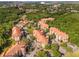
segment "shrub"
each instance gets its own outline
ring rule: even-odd
[[[58,50],[59,48],[60,47],[56,44],[51,44],[51,49],[54,50]]]
[[[47,56],[45,51],[38,51],[36,54],[37,57],[46,57]]]
[[[53,50],[52,53],[54,57],[60,57],[61,55],[61,53],[57,50]]]

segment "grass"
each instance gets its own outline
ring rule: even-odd
[[[66,43],[64,43],[60,46],[65,49],[69,52],[72,52],[72,48],[68,47]]]
[[[4,55],[11,46],[12,48],[12,44],[13,46],[16,42],[10,38],[11,42],[12,41],[10,45],[3,49],[3,51],[0,55],[0,56],[4,56]]]
[[[66,53],[65,57],[79,57],[79,49],[78,51],[72,52],[70,52]]]
[[[51,26],[54,27],[59,28],[61,31],[66,32],[69,36],[69,41],[72,43],[77,44],[75,45],[79,46],[79,13],[72,13],[70,14],[69,14],[61,16],[55,20],[51,22],[48,23],[51,28]],[[62,19],[63,19],[63,20],[62,21]]]
[[[45,52],[46,51],[38,51],[36,54],[37,57],[46,57],[47,56]]]

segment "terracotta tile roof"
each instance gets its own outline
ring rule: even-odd
[[[56,18],[42,18],[38,23],[41,27],[41,28],[45,29],[43,28],[48,28],[49,27],[48,24],[45,23],[45,21],[50,20],[51,21],[55,19]]]
[[[24,26],[29,22],[26,20],[20,20],[19,23],[20,24],[23,26]]]
[[[55,33],[58,37],[59,35],[59,40],[62,40],[65,41],[63,40],[67,41],[68,39],[68,34],[65,34],[67,33],[60,31],[58,28],[52,27],[50,28],[50,32]]]
[[[16,44],[11,46],[11,49],[10,47],[2,57],[4,56],[5,57],[15,57],[13,56],[19,52],[22,52],[21,48],[22,49],[25,45],[25,43],[21,43],[23,42],[19,43],[20,44],[16,43]]]
[[[40,30],[35,30],[34,29],[33,34],[36,38],[37,42],[38,42],[45,45],[48,43],[48,40],[43,34]]]
[[[21,32],[20,28],[15,26],[15,27],[12,28],[12,38],[14,39],[16,37],[20,37],[21,36]]]
[[[46,20],[52,21],[56,19],[54,18],[44,18],[40,20],[43,21],[48,21]]]
[[[48,24],[45,23],[41,21],[38,22],[38,23],[41,27],[42,28],[48,28],[49,27]]]
[[[50,31],[51,31],[55,33],[59,33],[60,32],[58,28],[52,27],[51,26]]]

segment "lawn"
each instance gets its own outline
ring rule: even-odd
[[[69,36],[69,41],[77,45],[78,47],[79,45],[79,13],[71,13],[69,14],[60,16],[60,17],[53,21],[48,23],[50,27],[52,26],[58,28],[62,31],[66,32]]]

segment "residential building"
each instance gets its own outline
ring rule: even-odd
[[[38,45],[42,45],[40,46],[45,47],[45,45],[49,44],[48,43],[48,39],[44,36],[42,31],[40,30],[33,30],[33,36],[35,37],[38,44]]]
[[[53,32],[56,36],[55,41],[58,42],[68,42],[68,38],[69,38],[67,34],[66,33],[61,31],[57,28],[53,27],[51,27],[50,30],[50,34],[53,34]]]
[[[12,28],[12,39],[16,40],[14,41],[19,41],[21,37],[21,31],[19,27],[15,26]]]
[[[55,18],[45,18],[41,19],[42,22],[51,21],[55,20]]]
[[[23,19],[21,19],[18,24],[15,25],[21,28],[22,28],[29,22],[27,20]]]
[[[45,23],[41,21],[38,22],[38,27],[40,27],[42,29],[47,29],[49,27],[48,24]]]

